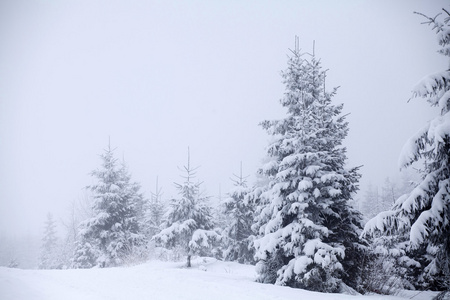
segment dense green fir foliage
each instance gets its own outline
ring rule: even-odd
[[[348,125],[342,113],[343,105],[333,105],[330,99],[335,95],[336,89],[329,93],[325,91],[325,73],[318,58],[295,49],[288,61],[288,68],[283,74],[283,81],[286,87],[286,91],[280,103],[288,110],[286,118],[274,121],[265,121],[261,124],[273,138],[267,149],[268,160],[259,172],[266,177],[267,184],[258,197],[259,207],[256,220],[258,225],[260,237],[255,241],[259,277],[260,281],[324,292],[335,292],[340,289],[342,281],[354,287],[358,284],[358,254],[364,247],[359,238],[360,231],[362,227],[360,214],[350,204],[353,195],[358,189],[357,183],[360,177],[356,168],[346,170],[346,149],[341,145],[348,132]]]

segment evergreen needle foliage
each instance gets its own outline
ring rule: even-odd
[[[381,243],[380,247],[384,247],[385,252],[396,258],[399,265],[405,268],[412,285],[421,289],[447,289],[450,285],[450,70],[446,70],[430,75],[421,80],[413,91],[413,98],[424,98],[432,106],[439,107],[440,113],[417,133],[407,141],[401,154],[399,163],[401,167],[409,167],[415,162],[424,161],[424,168],[420,172],[423,178],[411,192],[400,197],[393,206],[391,210],[381,213],[366,224],[365,234],[373,238],[388,236],[390,243]],[[444,20],[440,21],[441,13],[433,18],[420,14],[427,19],[425,23],[431,25],[436,32],[441,49],[437,52],[450,58],[450,15],[447,10],[443,10]]]
[[[350,204],[353,195],[358,189],[357,183],[360,177],[357,168],[345,169],[346,149],[341,145],[348,132],[348,124],[342,114],[343,105],[332,105],[331,100],[336,92],[336,88],[330,93],[325,91],[325,73],[319,60],[313,55],[305,54],[296,49],[288,60],[288,68],[282,75],[286,90],[280,104],[288,110],[286,118],[279,120],[262,122],[262,127],[274,138],[267,149],[268,161],[259,172],[266,178],[267,186],[263,187],[257,201],[259,205],[256,221],[260,236],[255,242],[258,265],[259,281],[323,292],[337,292],[343,281],[354,288],[358,283],[358,253],[364,248],[359,239],[360,231],[362,227],[360,214]]]
[[[152,238],[158,244],[168,248],[180,247],[187,257],[187,267],[191,267],[191,257],[196,254],[206,254],[212,247],[212,243],[219,239],[219,235],[214,230],[214,224],[210,207],[208,203],[209,198],[201,195],[200,189],[201,183],[199,182],[194,183],[195,174],[196,168],[191,168],[189,154],[188,157],[188,165],[183,167],[186,175],[184,176],[185,180],[183,184],[174,183],[179,192],[179,198],[171,199],[170,205],[166,219],[166,227]]]
[[[86,220],[80,224],[78,240],[73,261],[73,268],[89,268],[95,266],[105,267],[121,265],[136,249],[145,243],[145,236],[142,231],[141,222],[144,201],[142,195],[139,191],[140,185],[131,181],[131,177],[124,162],[119,166],[112,150],[109,146],[102,155],[102,168],[92,172],[92,176],[97,179],[97,183],[89,187],[93,194],[94,199],[92,208],[94,216]]]
[[[47,213],[47,219],[45,223],[44,235],[42,239],[42,243],[41,254],[39,260],[39,266],[38,264],[39,269],[55,269],[60,267],[57,239],[56,234],[56,225],[52,213]]]
[[[225,260],[234,261],[241,263],[254,264],[253,232],[251,226],[252,226],[254,211],[253,207],[247,196],[252,191],[247,185],[245,178],[242,175],[242,165],[240,176],[233,175],[236,177],[232,180],[234,183],[234,187],[222,204],[224,209],[224,213],[228,221],[223,233],[225,249],[224,250],[223,256]]]

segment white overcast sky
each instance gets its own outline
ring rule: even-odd
[[[157,175],[166,199],[176,195],[172,182],[180,182],[178,166],[186,164],[187,146],[191,148],[191,164],[201,166],[197,175],[209,195],[225,194],[231,186],[230,175],[239,172],[240,160],[251,181],[265,154],[268,136],[257,124],[263,120],[283,118],[284,110],[279,103],[284,91],[279,72],[285,69],[289,48],[294,48],[294,36],[299,35],[301,49],[310,52],[315,39],[315,51],[327,71],[327,87],[340,86],[335,103],[344,103],[344,113],[349,113],[350,133],[344,144],[348,147],[349,166],[363,165],[362,189],[370,182],[380,186],[386,176],[395,177],[398,172],[397,160],[403,144],[438,111],[419,99],[407,103],[413,87],[422,77],[448,67],[448,62],[436,52],[438,47],[435,34],[413,10],[433,16],[448,4],[445,0],[299,1],[118,1],[3,0],[0,4],[0,233],[41,233],[47,212],[52,212],[58,219],[64,217],[70,202],[81,198],[84,186],[93,183],[89,173],[100,165],[99,155],[107,146],[109,136],[118,158],[125,157],[134,180],[140,182],[147,196],[153,190]]]

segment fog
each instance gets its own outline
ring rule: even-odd
[[[58,221],[65,218],[71,202],[83,197],[85,187],[93,182],[90,172],[100,166],[100,155],[110,142],[118,158],[126,161],[135,181],[140,182],[147,197],[154,190],[157,177],[166,199],[176,195],[173,183],[181,180],[179,168],[187,163],[187,148],[190,147],[192,165],[199,166],[197,178],[204,182],[205,193],[213,197],[223,196],[232,185],[229,177],[239,172],[240,161],[251,184],[265,154],[264,150],[269,137],[258,124],[263,120],[282,118],[285,112],[279,103],[284,91],[280,71],[285,69],[289,48],[294,48],[294,37],[299,35],[301,48],[307,52],[315,51],[327,72],[327,89],[340,85],[334,104],[344,103],[344,111],[348,116],[350,131],[345,143],[348,149],[349,166],[362,166],[361,190],[370,183],[381,185],[385,177],[398,177],[398,157],[404,142],[438,112],[421,99],[410,100],[412,89],[421,78],[446,67],[445,59],[435,52],[438,48],[435,35],[414,10],[434,17],[447,1],[110,1],[22,1],[4,0],[0,7],[0,234],[41,234],[47,212],[52,212]]]

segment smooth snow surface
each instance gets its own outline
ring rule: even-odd
[[[91,300],[96,299],[109,300],[122,299],[127,300],[140,299],[213,300],[225,299],[242,300],[259,299],[296,300],[300,299],[317,300],[363,299],[372,300],[407,299],[417,294],[417,292],[405,292],[404,297],[384,296],[375,295],[367,296],[354,296],[342,294],[324,294],[254,282],[255,274],[255,267],[227,262],[221,262],[210,258],[194,260],[192,269],[183,268],[183,263],[152,261],[138,266],[102,269],[42,270],[25,270],[0,267],[0,300],[20,300],[25,299],[44,300]],[[431,299],[434,294],[425,292],[414,297],[415,300]]]

